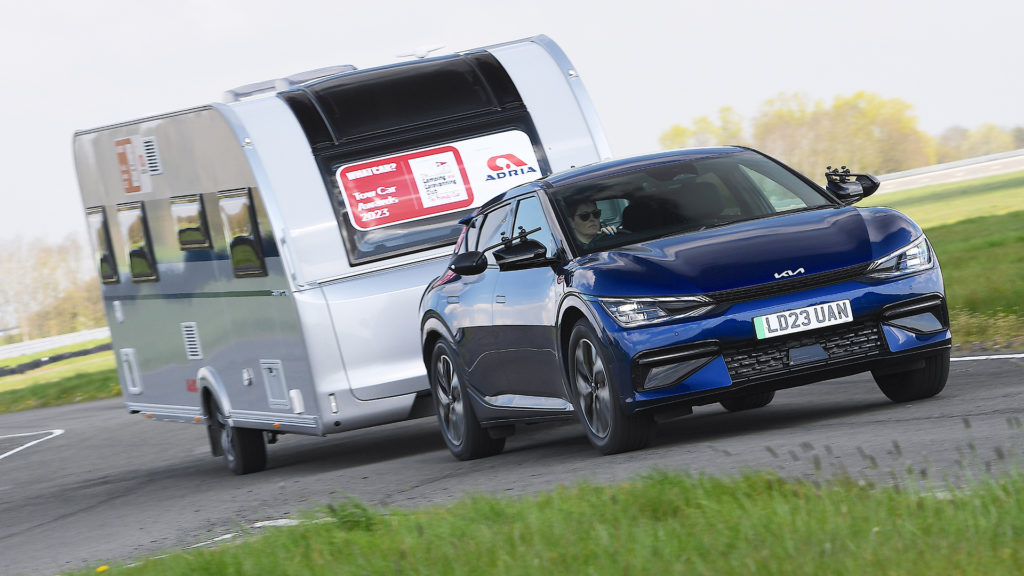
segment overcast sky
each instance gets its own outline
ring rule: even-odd
[[[697,1],[513,0],[502,2],[413,0],[362,2],[335,0],[192,0],[159,2],[139,0],[5,1],[0,31],[0,164],[2,168],[0,240],[18,236],[56,241],[71,233],[85,239],[83,213],[70,148],[74,131],[218,101],[224,89],[339,63],[363,68],[396,62],[396,55],[425,45],[444,44],[443,54],[546,33],[566,51],[588,88],[616,156],[657,150],[659,135],[667,128],[730,105],[749,120],[763,101],[784,92],[800,92],[818,100],[865,90],[912,103],[922,129],[934,135],[955,124],[970,128],[989,122],[1007,128],[1024,124],[1024,2],[1017,0],[902,2],[898,0],[828,2],[824,0]]]

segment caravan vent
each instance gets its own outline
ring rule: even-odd
[[[147,137],[142,139],[143,152],[148,172],[151,175],[157,175],[162,174],[162,167],[155,137]]]
[[[199,360],[203,359],[203,354],[199,337],[197,325],[195,322],[187,322],[181,323],[181,327],[187,358],[190,360]]]

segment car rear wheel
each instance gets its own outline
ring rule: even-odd
[[[774,399],[775,391],[768,391],[729,399],[721,401],[720,404],[727,410],[733,412],[760,408],[768,405]]]
[[[588,323],[582,320],[574,326],[570,339],[567,359],[569,376],[573,391],[575,406],[590,441],[602,454],[612,454],[644,448],[651,440],[654,429],[654,423],[650,416],[642,414],[626,415],[621,408],[616,384],[612,375],[608,370],[609,354]]]
[[[925,359],[923,366],[904,371],[880,374],[872,372],[873,377],[881,390],[892,402],[905,402],[927,398],[934,396],[941,392],[944,388],[948,378],[950,358],[950,350],[943,350]]]
[[[479,423],[473,411],[472,404],[466,391],[466,381],[456,363],[451,345],[446,340],[440,340],[435,346],[431,361],[430,382],[443,438],[451,453],[459,460],[469,460],[498,454],[504,449],[505,437],[493,438]]]
[[[264,470],[267,462],[266,445],[264,439],[263,431],[255,429],[238,428],[230,425],[216,400],[210,399],[210,410],[214,428],[219,435],[219,446],[228,468],[235,474],[242,475]]]

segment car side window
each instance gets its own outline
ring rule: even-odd
[[[744,165],[739,165],[740,171],[749,178],[772,207],[775,212],[780,212],[822,205],[826,203],[822,198],[816,195],[807,196],[807,186],[802,184],[798,186],[787,186],[786,179],[795,180],[795,177],[788,173],[780,170],[768,174]],[[796,193],[803,190],[803,195]]]
[[[513,234],[517,235],[540,227],[540,230],[529,235],[530,238],[544,244],[547,248],[547,256],[553,256],[556,248],[553,236],[539,199],[535,196],[531,196],[520,201],[517,206],[513,229]]]
[[[510,213],[511,204],[505,204],[487,213],[483,222],[480,228],[477,250],[482,250],[499,242],[507,231],[507,223]],[[493,250],[486,253],[489,266],[497,264],[494,259]]]

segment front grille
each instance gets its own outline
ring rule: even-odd
[[[789,350],[795,348],[817,344],[821,346],[828,355],[827,362],[872,354],[881,347],[882,341],[879,325],[875,322],[854,324],[776,339],[767,340],[756,344],[723,349],[723,355],[733,381],[741,381],[756,377],[785,371],[790,368]]]
[[[863,276],[870,264],[865,263],[820,273],[740,288],[720,291],[704,294],[717,303],[734,303],[791,293],[842,282]]]

